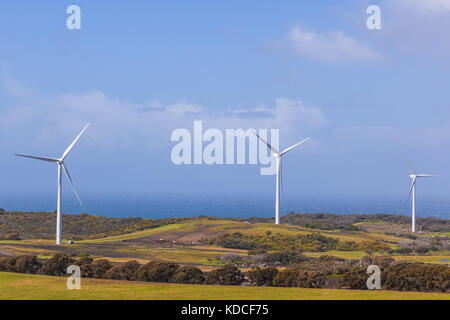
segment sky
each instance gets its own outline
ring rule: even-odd
[[[54,164],[12,157],[14,153],[59,157],[87,122],[92,124],[70,154],[66,162],[80,195],[100,193],[179,194],[189,195],[212,194],[274,194],[275,176],[261,176],[259,165],[174,165],[170,157],[175,143],[170,138],[174,129],[185,128],[192,131],[195,119],[203,121],[204,128],[235,129],[280,129],[280,147],[287,147],[306,137],[312,140],[291,152],[283,160],[283,192],[292,196],[370,197],[382,202],[386,197],[403,199],[407,196],[410,182],[408,165],[402,155],[406,153],[418,172],[440,175],[420,182],[418,191],[422,197],[444,199],[450,197],[450,84],[450,0],[308,1],[133,1],[16,1],[1,1],[0,8],[0,194],[25,195],[56,191],[56,168]],[[81,8],[81,30],[70,30],[66,28],[67,7],[74,4]],[[381,30],[368,30],[366,8],[373,3],[381,8]]]

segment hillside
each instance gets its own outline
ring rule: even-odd
[[[365,215],[361,214],[345,215],[322,213],[313,214],[307,213],[290,213],[281,218],[281,223],[287,225],[294,225],[317,230],[370,231],[377,229],[383,233],[404,236],[410,234],[409,230],[410,218],[405,216],[378,214]],[[142,218],[110,218],[83,213],[78,215],[74,214],[63,214],[63,233],[65,238],[74,240],[93,239],[122,235],[184,221],[189,218],[148,219]],[[49,212],[12,212],[0,210],[0,239],[53,239],[56,227],[56,214]],[[440,233],[450,232],[450,219],[417,218],[418,229],[425,232]],[[273,223],[273,219],[267,218],[233,219],[210,217],[198,217],[213,220],[221,220],[253,223]]]
[[[156,219],[132,218],[110,218],[83,213],[78,215],[72,214],[63,214],[63,233],[66,238],[77,240],[99,238],[130,233],[141,230],[154,228],[184,220],[178,218]],[[9,212],[0,210],[0,239],[52,239],[55,237],[56,222],[56,214],[48,212]]]

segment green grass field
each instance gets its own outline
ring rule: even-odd
[[[280,299],[287,300],[314,300],[318,299],[333,300],[337,299],[354,300],[377,300],[381,299],[396,300],[438,300],[450,300],[450,294],[408,292],[386,291],[369,291],[347,290],[288,288],[256,287],[245,287],[194,285],[149,283],[90,279],[82,279],[81,290],[67,290],[66,285],[66,278],[12,273],[6,273],[0,272],[0,300],[20,300],[24,299],[39,300],[52,300],[56,299],[71,300],[85,299],[90,300],[102,300],[106,299],[113,300],[140,299],[151,300],[181,300],[185,299],[198,300],[276,300]]]

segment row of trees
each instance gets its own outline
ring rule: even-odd
[[[43,263],[38,260],[36,256],[27,255],[15,257],[6,257],[0,258],[0,271],[58,276],[66,276],[67,267],[71,265],[76,265],[80,267],[82,277],[87,278],[112,279],[121,280],[176,283],[197,284],[240,285],[244,280],[244,276],[237,267],[230,265],[224,267],[210,272],[206,275],[198,268],[191,266],[182,266],[176,263],[153,261],[142,265],[135,261],[129,261],[114,266],[111,262],[106,259],[100,259],[94,260],[90,257],[82,257],[77,259],[65,254],[57,254]]]
[[[450,269],[445,265],[438,265],[415,263],[400,262],[394,263],[388,266],[380,266],[381,270],[381,279],[382,289],[405,291],[434,292],[450,292]],[[362,290],[367,289],[366,283],[368,276],[366,267],[360,267],[343,274],[340,285],[343,288],[357,289]]]
[[[327,287],[327,282],[339,273],[339,284],[340,288],[359,289],[367,289],[366,282],[368,278],[367,265],[376,264],[381,268],[382,289],[409,291],[429,291],[450,292],[450,269],[445,265],[437,265],[417,263],[395,262],[390,256],[372,257],[366,256],[356,263],[330,256],[324,256],[318,259],[301,261],[281,271],[274,267],[254,268],[248,272],[248,281],[250,285],[263,286],[317,288]],[[227,285],[240,285],[247,281],[243,273],[235,266],[230,264],[205,274],[198,268],[191,266],[182,266],[175,263],[154,261],[142,265],[135,261],[130,261],[113,266],[107,259],[100,259],[94,260],[88,256],[77,259],[65,254],[57,254],[42,264],[35,256],[28,255],[24,256],[0,258],[0,271],[49,275],[56,276],[66,276],[67,267],[74,264],[80,267],[82,277],[89,278],[175,283]]]

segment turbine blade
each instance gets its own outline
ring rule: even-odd
[[[50,162],[58,162],[59,160],[55,158],[45,157],[32,156],[28,155],[18,154],[14,154],[14,156],[16,156],[28,158],[40,160]]]
[[[252,132],[265,144],[269,147],[269,149],[276,154],[279,154],[279,151],[277,150],[262,138],[259,136],[257,132],[253,130]]]
[[[405,153],[403,153],[404,156],[410,168],[411,173],[414,174],[415,174],[415,171],[413,167],[411,162],[409,160]]]
[[[414,176],[413,180],[412,178],[412,183],[410,188],[408,196],[406,200],[407,201],[409,200],[414,186],[416,181],[416,176]]]
[[[309,137],[305,139],[292,146],[285,149],[281,152],[281,156],[282,155],[290,151],[300,145],[306,142],[312,138]]]
[[[67,168],[66,167],[64,163],[61,163],[63,170],[71,185],[75,195],[77,199],[81,206],[83,205],[80,198],[78,193],[74,185],[70,175]]]
[[[435,177],[439,175],[424,174],[418,174],[415,176],[420,177]]]
[[[60,160],[63,161],[65,159],[72,149],[77,142],[86,130],[90,124],[89,122],[82,130],[72,143],[69,146],[63,154]]]

